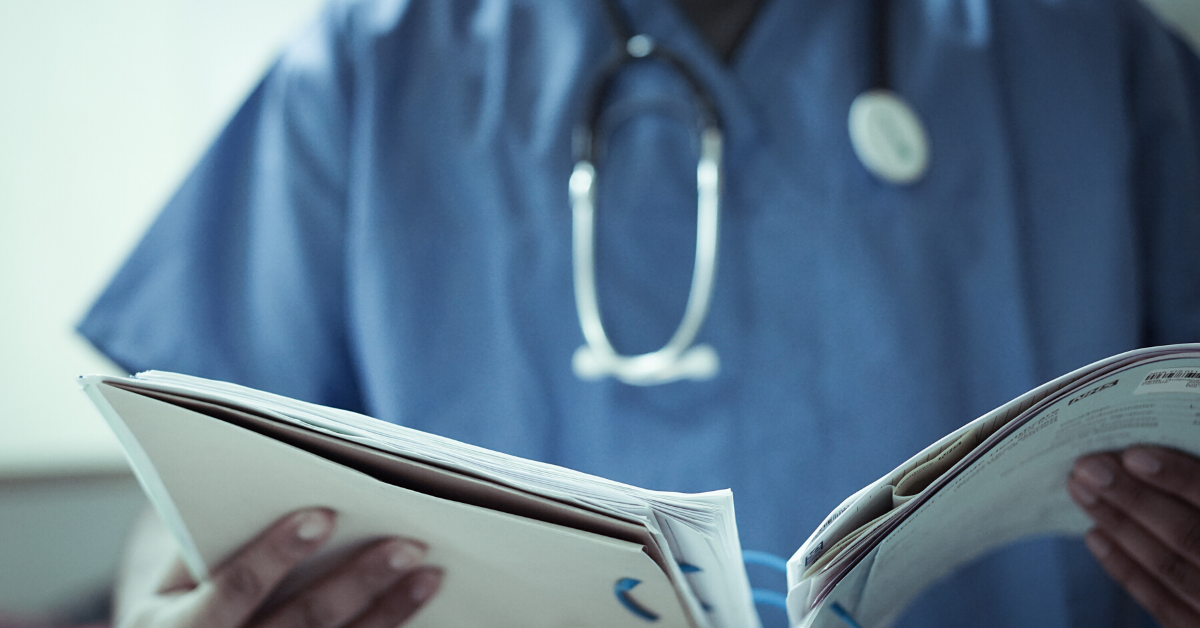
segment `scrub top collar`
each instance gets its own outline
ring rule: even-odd
[[[637,34],[649,35],[681,59],[709,92],[717,110],[725,140],[726,162],[737,160],[739,146],[759,141],[763,126],[756,112],[758,108],[751,98],[743,77],[746,73],[743,55],[747,50],[760,48],[756,40],[771,36],[772,25],[780,23],[773,14],[794,3],[775,0],[765,0],[739,42],[729,63],[724,62],[681,11],[669,0],[646,2],[634,0],[613,0],[614,5],[621,11]],[[615,48],[618,35],[609,28]]]

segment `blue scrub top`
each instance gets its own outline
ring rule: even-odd
[[[79,329],[128,370],[163,369],[234,381],[650,488],[685,492],[733,487],[743,546],[789,556],[839,501],[952,429],[1055,375],[1138,345],[1200,340],[1200,76],[1196,59],[1133,0],[912,0],[893,3],[888,56],[895,87],[924,118],[933,155],[928,175],[913,186],[886,185],[865,171],[851,151],[846,124],[849,102],[868,85],[868,0],[767,1],[729,63],[724,65],[670,3],[622,1],[632,23],[681,57],[712,94],[725,129],[726,173],[717,280],[711,312],[699,338],[721,354],[717,379],[644,388],[575,378],[570,357],[583,342],[573,300],[569,201],[570,139],[592,81],[615,45],[599,1],[375,1],[335,3],[283,54],[181,188]],[[598,279],[603,318],[617,348],[627,354],[657,349],[671,336],[686,300],[695,246],[695,101],[680,75],[655,62],[625,69],[605,99],[600,163]],[[1027,542],[974,564],[928,593],[901,621],[903,626],[1117,626],[1138,615],[1076,542]]]

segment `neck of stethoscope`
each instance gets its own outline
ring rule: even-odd
[[[603,68],[584,101],[586,107],[573,139],[576,162],[568,184],[572,210],[572,235],[575,297],[581,329],[586,342],[573,355],[573,369],[579,377],[588,381],[612,377],[627,384],[652,385],[684,379],[701,380],[713,378],[720,367],[716,351],[706,344],[693,345],[707,315],[715,279],[723,171],[723,137],[718,113],[706,87],[684,62],[647,35],[636,31],[616,0],[603,0],[602,4],[620,47]],[[664,63],[682,75],[691,89],[699,110],[701,147],[697,168],[697,241],[692,281],[682,320],[666,344],[657,351],[631,356],[618,354],[605,331],[600,314],[595,275],[595,218],[597,199],[597,167],[604,154],[597,128],[607,91],[617,73],[628,64],[650,59]],[[922,126],[909,106],[892,92],[888,56],[891,0],[869,0],[868,77],[871,86],[852,103],[849,119],[851,142],[863,165],[881,179],[896,184],[911,183],[922,176],[929,156]]]
[[[590,380],[612,377],[627,384],[640,385],[660,384],[683,379],[710,379],[719,370],[716,352],[707,345],[693,345],[707,315],[715,280],[723,162],[723,138],[715,106],[703,84],[679,58],[661,47],[648,35],[637,33],[613,0],[605,0],[604,5],[614,32],[622,45],[601,71],[588,96],[582,122],[577,128],[573,139],[576,162],[569,184],[573,226],[572,235],[575,296],[580,325],[586,342],[573,356],[573,369],[580,378]],[[677,328],[665,345],[656,351],[637,355],[621,355],[612,344],[601,321],[595,276],[595,228],[597,197],[597,167],[604,158],[598,123],[607,92],[617,73],[627,65],[649,60],[665,63],[683,77],[693,93],[699,114],[700,154],[697,165],[697,241],[692,280],[682,318]]]
[[[868,13],[866,34],[868,69],[866,91],[878,90],[891,91],[893,87],[889,62],[890,40],[890,27],[893,0],[866,0]],[[601,0],[605,15],[611,31],[620,42],[627,42],[636,36],[648,37],[634,28],[632,21],[621,5],[620,0]],[[763,10],[760,6],[759,13]]]

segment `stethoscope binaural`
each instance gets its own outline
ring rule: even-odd
[[[684,379],[699,380],[714,378],[720,367],[716,351],[708,344],[693,344],[706,317],[715,279],[722,176],[722,130],[714,102],[702,83],[679,58],[647,35],[636,33],[613,0],[604,0],[606,12],[622,46],[599,74],[590,91],[586,109],[573,137],[575,165],[568,183],[573,219],[572,235],[575,299],[585,343],[575,351],[571,365],[576,375],[585,381],[611,377],[630,385],[655,385]],[[595,278],[595,241],[596,167],[600,141],[596,133],[606,90],[625,65],[652,59],[667,64],[685,79],[697,101],[700,132],[700,153],[696,169],[697,191],[697,244],[692,280],[682,320],[666,344],[656,351],[635,355],[620,355],[612,345],[601,322]],[[912,108],[891,89],[887,59],[890,0],[870,0],[871,88],[856,97],[850,107],[848,121],[851,144],[863,167],[885,182],[905,186],[921,179],[929,165],[929,148],[924,128]]]

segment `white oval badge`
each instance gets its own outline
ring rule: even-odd
[[[856,97],[849,110],[849,133],[854,151],[866,169],[886,182],[901,185],[914,183],[924,175],[929,163],[929,144],[923,125],[912,108],[896,94],[888,90],[870,90]]]

